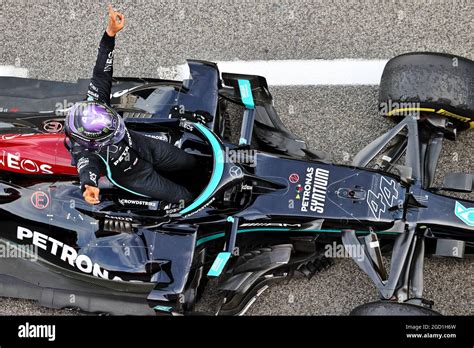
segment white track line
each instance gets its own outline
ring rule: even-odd
[[[388,60],[335,59],[337,60],[287,60],[253,61],[225,61],[217,62],[220,72],[225,72],[247,74],[265,76],[269,85],[281,86],[312,85],[378,85],[385,65]],[[189,71],[187,65],[182,65],[167,69],[177,79],[187,78]]]
[[[0,65],[0,76],[18,77],[22,77],[24,78],[28,77],[28,70],[25,68],[21,68],[10,65]]]
[[[269,85],[280,86],[343,85],[378,85],[385,65],[388,60],[335,59],[337,60],[281,60],[259,61],[225,61],[217,62],[220,72],[226,72],[265,76]],[[188,78],[189,74],[189,70],[187,64],[170,67],[160,67],[158,71],[160,78],[179,80]],[[28,69],[12,66],[0,66],[0,76],[28,77]]]

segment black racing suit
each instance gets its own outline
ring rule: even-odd
[[[77,166],[81,184],[81,190],[85,191],[85,185],[98,187],[98,180],[101,174],[106,175],[113,184],[125,190],[141,196],[148,197],[172,203],[189,202],[193,198],[189,191],[184,187],[175,183],[159,174],[159,171],[167,172],[179,170],[190,170],[196,165],[196,159],[191,155],[167,142],[154,139],[133,131],[127,130],[124,138],[119,143],[102,148],[99,152],[89,152],[86,148],[74,143],[71,151]],[[104,33],[99,48],[97,60],[87,94],[89,100],[95,100],[110,105],[110,99],[113,71],[113,52],[116,39]]]

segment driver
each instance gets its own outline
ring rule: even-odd
[[[108,25],[100,43],[97,60],[87,94],[87,101],[81,102],[73,106],[65,121],[66,134],[72,143],[71,152],[77,167],[84,199],[90,204],[100,204],[98,182],[101,174],[106,175],[113,184],[127,191],[143,197],[148,197],[172,203],[187,203],[193,198],[190,192],[185,188],[160,175],[160,172],[170,172],[178,170],[191,170],[196,164],[196,159],[191,155],[167,142],[153,139],[139,133],[127,129],[123,120],[117,112],[110,107],[110,98],[113,70],[113,53],[115,42],[115,35],[124,27],[125,19],[123,13],[115,12],[109,3],[108,9],[109,13]]]

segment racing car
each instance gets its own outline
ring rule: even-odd
[[[342,246],[376,286],[381,300],[355,308],[352,315],[393,314],[435,315],[433,302],[423,297],[423,261],[426,254],[460,258],[470,253],[474,242],[474,202],[448,192],[472,193],[473,176],[469,173],[448,173],[441,184],[435,185],[435,173],[443,141],[456,139],[458,133],[474,127],[474,61],[448,54],[417,52],[395,57],[386,64],[381,80],[379,96],[380,114],[396,121],[395,126],[362,149],[350,165],[333,163],[328,154],[309,149],[306,143],[288,130],[277,115],[266,79],[261,76],[220,72],[216,63],[188,59],[189,78],[180,81],[146,78],[114,78],[111,103],[125,120],[127,127],[161,141],[169,142],[198,158],[201,167],[194,172],[174,175],[172,179],[188,188],[195,197],[190,204],[178,205],[137,196],[118,187],[105,176],[100,178],[101,204],[89,205],[82,198],[77,171],[72,161],[64,131],[64,116],[73,103],[82,100],[89,83],[84,79],[74,83],[10,77],[0,77],[0,246],[14,256],[0,259],[0,296],[35,300],[45,307],[79,309],[86,312],[119,315],[184,315],[188,314],[241,315],[274,282],[290,278],[298,273],[310,278],[331,264],[331,258],[325,254],[325,246],[334,242]],[[215,308],[203,314],[195,309],[209,280],[217,287],[218,300]]]

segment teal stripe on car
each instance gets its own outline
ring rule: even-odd
[[[321,233],[339,233],[342,231],[338,229],[307,230],[296,229],[282,228],[253,228],[251,229],[241,229],[237,231],[238,234],[243,233],[257,232],[270,231],[268,232],[276,231],[289,232],[287,231],[298,232]],[[218,232],[218,233],[200,238],[196,242],[196,247],[197,247],[207,242],[224,237],[226,233],[222,232]],[[400,232],[382,232],[375,232],[378,234],[391,234],[396,235]],[[356,234],[366,234],[371,233],[368,231],[356,231]]]
[[[231,256],[231,252],[220,252],[217,256],[207,274],[207,276],[214,277],[219,277],[222,272],[224,268]]]
[[[156,310],[168,312],[172,312],[170,311],[174,308],[167,306],[158,305],[153,308]]]
[[[254,101],[252,93],[251,86],[250,82],[247,80],[238,80],[238,84],[242,101],[246,108],[250,109],[254,109],[255,107]]]
[[[210,181],[202,193],[198,196],[199,197],[188,206],[183,209],[178,213],[182,214],[186,214],[198,208],[203,204],[210,199],[222,178],[224,170],[224,159],[221,146],[215,135],[203,125],[195,123],[195,127],[206,137],[210,144],[213,152],[213,157],[214,161],[213,170]]]
[[[198,246],[209,241],[216,239],[221,238],[225,236],[225,233],[218,233],[216,234],[207,236],[200,239],[196,241],[196,246]]]

